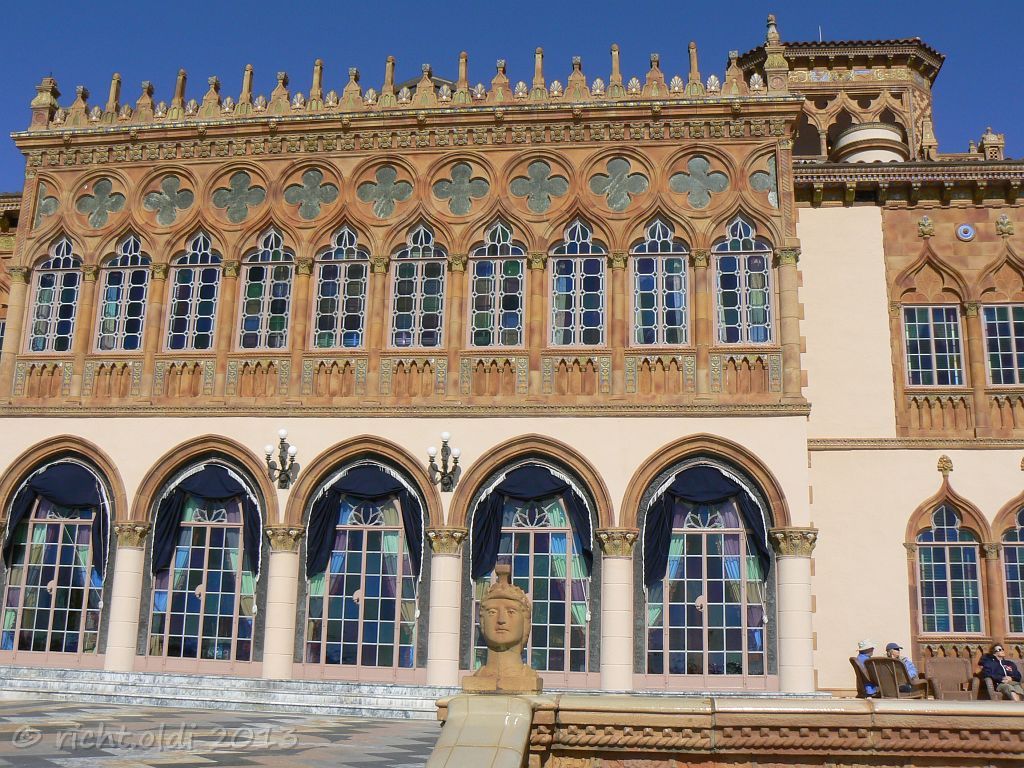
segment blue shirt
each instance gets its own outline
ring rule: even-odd
[[[901,659],[906,669],[909,678],[912,682],[918,679],[918,672],[914,664],[910,658],[906,657],[902,657]]]
[[[868,682],[865,685],[865,693],[870,696],[878,692],[878,687]],[[866,660],[871,659],[870,655],[864,652],[860,652],[857,657],[858,663],[863,667]]]

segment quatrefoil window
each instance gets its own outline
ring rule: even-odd
[[[79,213],[86,214],[89,226],[93,228],[100,228],[106,225],[110,213],[116,213],[122,210],[125,204],[125,195],[112,191],[113,185],[109,178],[103,178],[95,183],[92,194],[86,194],[78,198],[76,202],[76,209]]]
[[[249,214],[250,207],[254,207],[262,204],[266,197],[266,190],[261,187],[253,185],[251,175],[244,171],[238,171],[230,177],[228,188],[218,188],[214,193],[212,199],[213,204],[216,208],[225,209],[228,221],[236,224],[245,220]]]
[[[42,222],[43,218],[54,214],[59,209],[59,202],[57,198],[53,196],[47,196],[48,189],[45,183],[41,182],[38,189],[38,202],[35,216],[33,222],[33,229],[38,228]]]
[[[301,184],[292,185],[286,188],[284,194],[285,201],[291,205],[299,205],[298,212],[301,218],[308,220],[313,220],[320,214],[322,205],[328,205],[337,200],[339,193],[338,187],[329,182],[324,182],[324,173],[317,169],[311,169],[302,174]]]
[[[710,162],[704,157],[699,155],[690,159],[687,165],[688,173],[681,172],[673,175],[669,182],[670,189],[675,192],[688,194],[688,203],[695,209],[701,209],[707,207],[711,201],[711,194],[724,191],[728,185],[728,178],[725,173],[718,171],[710,171]]]
[[[174,175],[168,175],[160,182],[160,190],[148,193],[144,198],[143,205],[146,210],[156,213],[156,221],[161,226],[169,226],[175,222],[178,212],[186,210],[194,203],[194,195],[191,190],[181,189],[181,179]]]
[[[767,192],[769,204],[774,208],[778,208],[778,191],[777,182],[776,159],[772,155],[767,162],[767,171],[755,171],[750,176],[750,184],[752,189],[758,192]]]
[[[605,196],[608,207],[613,211],[620,212],[626,209],[630,204],[634,196],[647,191],[649,184],[647,177],[640,173],[630,173],[631,163],[627,158],[617,157],[607,161],[607,174],[603,173],[595,174],[590,180],[590,189],[595,194]]]
[[[527,208],[532,212],[538,214],[546,212],[551,206],[553,197],[562,197],[568,192],[569,186],[567,179],[562,176],[552,174],[552,168],[548,162],[541,160],[536,160],[527,167],[527,176],[513,178],[510,184],[510,191],[513,196],[527,198]]]
[[[472,168],[468,163],[458,162],[451,169],[451,179],[438,180],[433,187],[433,194],[439,199],[447,199],[449,208],[452,214],[462,216],[466,215],[470,212],[473,198],[484,198],[489,190],[489,183],[485,178],[477,177],[472,177]]]
[[[387,218],[392,215],[398,202],[406,201],[412,194],[413,188],[409,181],[397,181],[398,171],[392,166],[385,165],[379,168],[375,175],[376,182],[368,181],[360,184],[357,190],[357,196],[363,203],[373,203],[373,212],[376,217],[382,219]]]

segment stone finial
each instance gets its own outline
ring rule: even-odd
[[[29,130],[39,130],[46,129],[59,106],[58,100],[60,96],[56,79],[48,76],[43,78],[36,88],[37,93],[30,104],[31,114]]]
[[[141,93],[136,102],[132,121],[136,123],[143,122],[148,122],[152,120],[154,114],[153,99],[154,87],[150,81],[143,81],[141,85]]]
[[[221,84],[217,76],[212,76],[208,78],[208,90],[203,99],[202,104],[198,112],[199,118],[214,118],[220,115],[222,102],[220,94]]]
[[[360,73],[357,67],[350,67],[348,71],[349,76],[349,80],[342,92],[342,98],[341,102],[343,110],[352,111],[363,108],[364,104],[361,87],[359,83],[360,79]]]
[[[777,45],[780,41],[780,36],[777,28],[776,17],[774,14],[768,14],[767,19],[767,24],[766,43],[772,45]]]
[[[432,68],[430,64],[424,63],[421,67],[422,74],[420,79],[417,83],[413,97],[413,101],[414,105],[424,107],[436,106],[437,102],[437,97],[434,84],[432,77]]]
[[[458,73],[458,79],[455,86],[452,102],[457,105],[463,105],[471,103],[470,87],[468,77],[468,52],[462,51],[459,56]]]
[[[279,71],[277,74],[277,84],[271,94],[271,98],[267,108],[267,113],[280,115],[290,113],[291,109],[291,97],[288,89],[289,79],[287,72]]]
[[[253,65],[247,64],[244,70],[243,75],[242,87],[235,110],[236,115],[244,116],[252,113],[253,109],[253,80],[254,70]]]
[[[168,120],[182,120],[185,116],[185,93],[187,78],[187,73],[185,69],[179,69],[176,81],[174,92],[170,106],[168,108],[166,116]]]
[[[689,69],[688,80],[685,93],[688,98],[698,98],[704,96],[706,92],[704,87],[699,69],[697,45],[693,40],[688,45],[689,57]]]
[[[314,62],[311,87],[309,93],[306,105],[307,111],[318,111],[322,110],[324,105],[322,85],[323,71],[323,63],[322,59],[317,58]]]
[[[944,478],[948,478],[948,476],[953,470],[953,463],[951,459],[948,455],[943,454],[939,458],[937,464],[937,470]]]
[[[620,67],[620,50],[618,44],[613,44],[610,49],[611,55],[611,72],[609,79],[607,91],[607,95],[609,99],[618,99],[625,98],[626,94]]]
[[[729,63],[726,73],[726,80],[722,90],[722,96],[734,96],[749,95],[749,90],[738,63],[738,51],[733,50],[729,52]]]
[[[121,78],[120,74],[115,72],[112,76],[109,88],[107,101],[104,108],[103,119],[103,123],[113,123],[117,121],[117,117],[120,110],[120,104]]]
[[[643,96],[649,98],[663,97],[667,95],[667,88],[664,75],[660,68],[660,56],[657,52],[650,55],[650,68],[646,76],[646,82],[643,91]]]
[[[926,117],[922,122],[921,155],[922,159],[935,161],[937,159],[938,153],[938,143],[934,131],[933,123],[930,117]]]
[[[509,80],[506,73],[506,59],[498,59],[496,62],[496,73],[491,83],[491,87],[490,100],[495,103],[501,103],[509,100],[511,96],[511,89]]]
[[[473,674],[463,679],[463,690],[471,692],[541,693],[543,680],[522,660],[523,650],[530,636],[532,617],[531,602],[523,590],[511,583],[511,567],[507,564],[500,564],[495,569],[496,580],[487,590],[480,602],[480,627],[487,649],[486,663]]]
[[[991,127],[987,127],[978,144],[978,149],[986,160],[1003,160],[1005,152],[1005,134],[997,134],[992,131]]]
[[[590,95],[590,90],[587,86],[586,78],[582,70],[582,61],[580,56],[572,56],[572,70],[567,80],[565,92],[566,98],[570,101],[584,101],[589,99]]]
[[[386,60],[384,81],[381,90],[380,96],[378,104],[382,107],[390,107],[395,106],[396,102],[394,83],[394,75],[396,60],[394,56],[388,56]]]
[[[76,98],[69,109],[65,121],[66,127],[75,127],[87,125],[89,121],[89,113],[88,100],[90,95],[89,90],[84,86],[80,85],[76,87]]]
[[[543,48],[537,47],[535,51],[534,73],[531,88],[529,94],[529,99],[537,101],[541,101],[546,99],[548,95],[546,84],[543,71]]]
[[[768,14],[765,50],[766,56],[763,68],[766,81],[768,94],[788,93],[788,78],[789,64],[785,57],[785,47],[781,43],[781,39],[778,31],[774,14]]]
[[[926,214],[918,221],[918,236],[924,239],[928,239],[934,236],[935,232],[935,226],[931,219]]]

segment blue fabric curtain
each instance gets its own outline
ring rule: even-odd
[[[361,465],[355,467],[337,480],[314,501],[310,513],[307,530],[306,571],[307,579],[326,570],[333,548],[340,504],[342,496],[372,503],[380,503],[392,496],[397,496],[400,504],[406,542],[414,574],[419,577],[422,557],[423,513],[419,499],[406,488],[397,478],[375,465]]]
[[[193,496],[207,503],[225,502],[230,499],[240,498],[242,507],[244,567],[255,575],[259,572],[259,558],[262,530],[260,515],[246,488],[240,483],[222,466],[211,464],[200,471],[182,480],[169,495],[160,502],[154,525],[154,536],[152,568],[153,575],[169,567],[177,544],[178,534],[185,512],[187,497]]]
[[[771,559],[765,524],[758,506],[742,487],[717,469],[706,465],[696,465],[685,470],[679,474],[661,497],[656,500],[648,512],[644,533],[644,584],[648,588],[665,577],[668,562],[672,512],[677,500],[696,505],[722,503],[734,498],[741,512],[744,525],[750,533],[765,578],[770,571]]]
[[[593,560],[591,519],[586,504],[567,483],[550,472],[546,467],[531,464],[520,467],[510,472],[494,490],[476,508],[472,523],[472,562],[471,575],[474,580],[481,578],[494,570],[500,546],[503,509],[509,500],[521,502],[536,502],[555,496],[561,496],[568,512],[573,530],[579,541],[588,576],[591,572]]]
[[[28,516],[36,500],[40,498],[58,506],[75,510],[92,510],[91,543],[93,554],[93,566],[102,579],[104,573],[108,552],[109,524],[108,511],[103,509],[103,499],[102,490],[96,477],[81,465],[69,462],[55,464],[30,478],[16,495],[13,501],[3,549],[4,560],[9,563],[14,540],[13,534],[18,525]]]

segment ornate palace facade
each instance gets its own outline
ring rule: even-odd
[[[771,17],[765,42],[715,74],[701,71],[691,43],[686,78],[666,73],[655,53],[645,75],[624,75],[613,46],[610,75],[594,76],[576,57],[563,83],[538,48],[532,77],[514,83],[501,60],[489,84],[473,84],[464,53],[454,82],[431,73],[403,87],[389,57],[382,86],[366,87],[354,68],[338,93],[317,59],[308,92],[295,91],[283,72],[266,98],[248,66],[236,99],[212,76],[200,100],[180,71],[168,102],[146,81],[136,101],[124,100],[117,74],[101,107],[81,85],[69,106],[51,77],[38,84],[28,130],[13,135],[27,162],[19,210],[4,197],[0,279],[0,389],[4,594],[0,662],[10,665],[450,686],[480,661],[474,602],[500,560],[535,601],[530,657],[549,687],[618,690],[849,691],[853,682],[846,658],[863,635],[905,643],[924,666],[932,655],[971,655],[995,638],[1020,651],[1024,638],[1024,475],[1024,266],[1018,196],[1024,165],[1004,158],[1003,137],[989,130],[965,153],[940,153],[934,136],[931,89],[944,57],[919,40],[784,44]],[[301,467],[292,486],[269,478],[262,446],[284,425]],[[443,430],[461,452],[457,487],[442,491],[425,458]]]

